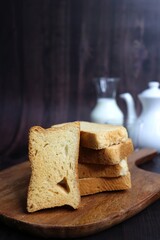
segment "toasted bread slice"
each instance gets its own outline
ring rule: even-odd
[[[81,147],[80,146],[79,158],[79,162],[82,163],[103,164],[111,165],[118,164],[119,164],[121,160],[126,158],[127,157],[132,153],[134,149],[133,144],[131,139],[127,139],[125,142],[121,143],[104,148],[106,149],[97,150]]]
[[[57,128],[51,128],[45,129],[39,126],[35,126],[30,129],[29,136],[29,158],[31,165],[31,177],[29,186],[28,190],[27,203],[27,208],[28,212],[33,212],[42,209],[48,208],[52,208],[57,206],[68,205],[76,209],[80,203],[80,195],[78,177],[78,157],[79,151],[80,129],[78,121],[77,122],[69,123]]]
[[[89,122],[81,121],[80,124],[80,128],[81,132],[80,137],[80,145],[87,148],[96,149],[103,149],[110,146],[118,144],[124,142],[128,139],[128,134],[126,128],[122,126],[117,126],[113,125],[103,124]]]
[[[114,177],[125,176],[128,172],[129,171],[128,167],[127,158],[122,160],[121,160],[119,164],[113,165],[105,165],[95,164],[79,163],[78,166],[79,178],[104,177]]]
[[[101,192],[110,191],[127,190],[131,188],[131,179],[130,172],[128,172],[127,175],[115,178],[85,178],[79,179],[80,189],[81,196],[89,195]]]
[[[102,149],[108,147],[112,145],[118,144],[124,142],[128,139],[128,133],[125,127],[106,124],[102,124],[90,122],[80,121],[80,145],[87,148],[98,149]],[[66,123],[60,123],[62,124],[58,124],[51,126],[53,127],[57,127],[62,126]]]

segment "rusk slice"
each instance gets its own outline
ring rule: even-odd
[[[78,156],[79,152],[80,130],[79,123],[74,121],[73,123],[65,124],[61,127],[44,129],[44,128],[37,126],[31,127],[29,134],[29,158],[31,165],[31,175],[30,182],[28,190],[27,203],[27,208],[28,212],[33,212],[42,209],[65,205],[69,205],[76,209],[80,203],[80,196],[78,176]]]
[[[89,195],[101,192],[110,191],[127,190],[131,188],[131,178],[130,173],[129,171],[127,175],[115,178],[85,178],[79,179],[80,189],[81,196]]]
[[[115,165],[103,165],[95,164],[79,163],[78,166],[79,178],[104,177],[116,177],[123,176],[127,174],[129,170],[128,167],[127,158],[125,159],[120,161],[120,163]]]
[[[80,145],[87,148],[98,149],[103,149],[112,145],[118,144],[124,142],[128,139],[128,134],[126,128],[122,126],[117,126],[113,125],[103,124],[89,122],[81,121],[80,124],[80,128],[81,132],[80,137]]]
[[[79,162],[82,163],[104,164],[111,165],[118,164],[121,160],[126,158],[127,157],[132,153],[134,149],[133,144],[131,139],[127,139],[125,142],[110,146],[105,148],[106,149],[97,150],[81,147],[80,146],[79,158]]]

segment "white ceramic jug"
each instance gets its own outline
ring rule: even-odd
[[[153,81],[148,84],[149,88],[144,91],[138,95],[138,97],[142,105],[142,111],[139,117],[136,117],[134,105],[134,102],[132,96],[128,93],[121,94],[121,97],[125,100],[127,104],[128,112],[127,122],[128,126],[129,134],[133,141],[135,146],[140,148],[147,147],[155,148],[156,150],[160,152],[160,93],[159,82]]]

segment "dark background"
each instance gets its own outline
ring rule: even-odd
[[[46,127],[56,123],[78,120],[90,120],[90,113],[96,102],[96,97],[92,81],[95,76],[121,77],[117,95],[117,102],[126,115],[126,108],[124,102],[118,96],[122,92],[130,92],[136,101],[137,113],[142,109],[136,95],[147,87],[148,81],[155,80],[160,81],[160,0],[154,0],[0,0],[0,165],[1,169],[27,159],[28,130],[33,125],[39,125]],[[159,240],[160,232],[159,209],[159,200],[136,216],[114,227],[94,236],[85,239],[118,239]],[[0,234],[0,239],[31,239],[29,236],[9,228],[1,223]]]
[[[90,120],[90,113],[95,104],[96,99],[95,90],[92,82],[93,78],[99,76],[120,77],[120,81],[117,96],[118,104],[126,115],[126,110],[125,103],[118,97],[119,93],[130,92],[134,97],[136,101],[137,111],[139,113],[141,107],[136,95],[143,90],[147,88],[148,81],[153,80],[159,81],[160,67],[160,1],[156,0],[35,0],[5,0],[0,2],[0,95],[0,161],[1,167],[9,159],[13,164],[17,162],[20,157],[27,153],[28,135],[29,128],[33,125],[40,125],[44,127],[48,127],[53,124],[62,122],[78,120]]]

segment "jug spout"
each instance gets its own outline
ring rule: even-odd
[[[135,104],[133,98],[130,93],[124,93],[120,95],[121,98],[125,100],[127,108],[127,115],[126,122],[126,126],[128,130],[130,137],[132,137],[132,133],[135,121],[136,121],[137,117],[136,111],[135,108]]]

